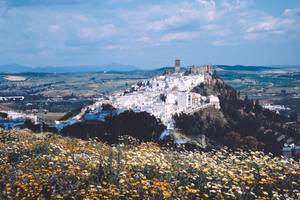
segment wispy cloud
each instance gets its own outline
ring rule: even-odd
[[[225,42],[220,40],[216,40],[218,41],[214,41],[213,40],[212,45],[217,46],[224,46],[225,44]]]
[[[82,27],[79,31],[79,37],[82,39],[89,41],[97,41],[106,37],[112,36],[113,35],[117,33],[116,26],[115,28],[114,24],[101,24],[103,25],[94,26]]]
[[[164,30],[185,24],[186,23],[188,23],[196,19],[198,15],[198,13],[192,10],[187,9],[183,9],[178,12],[177,12],[173,15],[165,18],[165,19],[158,20],[151,22],[150,23],[148,29],[154,31],[160,31]]]
[[[298,8],[286,9],[284,11],[284,15],[290,17],[294,17],[295,16],[300,17],[300,7],[296,7]]]
[[[51,24],[53,25],[49,25],[49,30],[52,32],[59,32],[60,31],[62,27],[60,25],[56,24]]]
[[[118,49],[118,50],[122,49],[122,47],[118,45],[111,44],[109,45],[104,46],[104,49],[109,50],[114,50]]]
[[[257,22],[255,22],[246,29],[246,34],[245,38],[253,40],[254,39],[263,39],[267,37],[272,37],[270,36],[275,35],[294,34],[292,33],[298,34],[300,30],[300,18],[298,17],[297,16],[298,10],[297,8],[295,9],[288,9],[284,10],[283,14],[278,17],[275,17],[271,15],[269,15],[261,19]],[[300,14],[300,9],[299,12]]]
[[[179,32],[175,33],[169,33],[162,36],[161,35],[160,41],[165,42],[179,41],[189,39],[195,38],[197,35],[196,33],[190,32]]]
[[[172,6],[168,5],[164,5],[160,6],[160,13],[154,13],[161,19],[151,21],[148,26],[148,30],[157,31],[161,31],[176,28],[181,26],[185,26],[188,24],[198,24],[202,22],[208,22],[217,19],[220,13],[217,12],[216,8],[216,4],[214,0],[198,0],[187,3],[181,3],[172,5]]]

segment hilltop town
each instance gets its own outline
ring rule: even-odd
[[[148,77],[141,76],[140,72],[136,72],[141,77],[131,80],[134,84],[130,86],[129,82],[122,81],[124,85],[110,94],[103,93],[91,103],[86,103],[84,107],[69,112],[61,119],[47,123],[35,114],[9,111],[0,112],[0,127],[7,128],[28,128],[36,132],[50,131],[66,136],[70,136],[85,139],[96,137],[111,144],[116,144],[120,135],[129,135],[143,141],[155,141],[159,143],[166,143],[190,145],[191,149],[199,148],[204,149],[212,149],[224,145],[234,149],[241,148],[271,152],[277,155],[295,155],[294,151],[299,147],[292,144],[298,144],[300,140],[299,129],[294,126],[297,122],[297,115],[284,115],[279,112],[283,108],[273,109],[274,105],[261,104],[261,101],[251,99],[246,96],[242,95],[219,76],[219,71],[216,73],[211,65],[181,67],[180,60],[175,60],[174,67],[167,67],[156,70],[154,74],[147,72]],[[124,75],[114,75],[121,79]],[[286,149],[286,145],[292,145]]]
[[[100,99],[94,104],[85,108],[76,116],[66,121],[56,122],[56,128],[60,130],[79,121],[90,120],[104,120],[106,116],[112,114],[103,108],[103,105],[112,105],[116,110],[115,112],[120,113],[127,110],[132,110],[136,112],[140,112],[144,111],[149,113],[162,121],[162,122],[167,128],[166,132],[161,136],[168,134],[168,131],[174,129],[174,123],[172,118],[175,114],[184,113],[189,114],[211,106],[217,109],[220,109],[219,98],[213,95],[205,96],[191,91],[196,86],[202,83],[207,84],[211,84],[213,72],[213,65],[191,66],[184,70],[181,69],[180,60],[175,60],[175,66],[173,70],[166,70],[163,75],[156,76],[150,79],[138,82],[138,83],[123,91],[116,92],[109,96]]]

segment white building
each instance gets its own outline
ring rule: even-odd
[[[4,126],[3,127],[8,129],[13,128],[20,126],[24,124],[26,120],[30,120],[32,123],[37,124],[38,122],[38,120],[37,116],[33,115],[23,114],[25,113],[20,113],[12,111],[5,111],[3,112],[7,114],[7,117],[5,118],[0,117],[0,126]]]
[[[187,108],[196,107],[200,105],[201,105],[202,101],[202,96],[200,94],[191,92],[179,92],[178,95],[178,106],[181,108]]]
[[[213,105],[216,109],[220,109],[220,105],[219,98],[217,96],[211,95],[209,97],[209,103]]]

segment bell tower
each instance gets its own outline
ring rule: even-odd
[[[180,73],[181,68],[180,70],[181,67],[180,64],[180,60],[178,59],[176,59],[175,62],[175,73]]]

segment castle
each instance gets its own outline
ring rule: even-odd
[[[194,65],[188,66],[186,70],[186,71],[182,74],[186,76],[191,75],[204,75],[204,79],[205,83],[210,84],[212,83],[213,67],[211,64],[206,64],[208,65],[200,65],[198,66]],[[171,69],[165,70],[164,75],[177,75],[181,73],[181,63],[180,59],[176,59],[175,62],[174,69]]]

